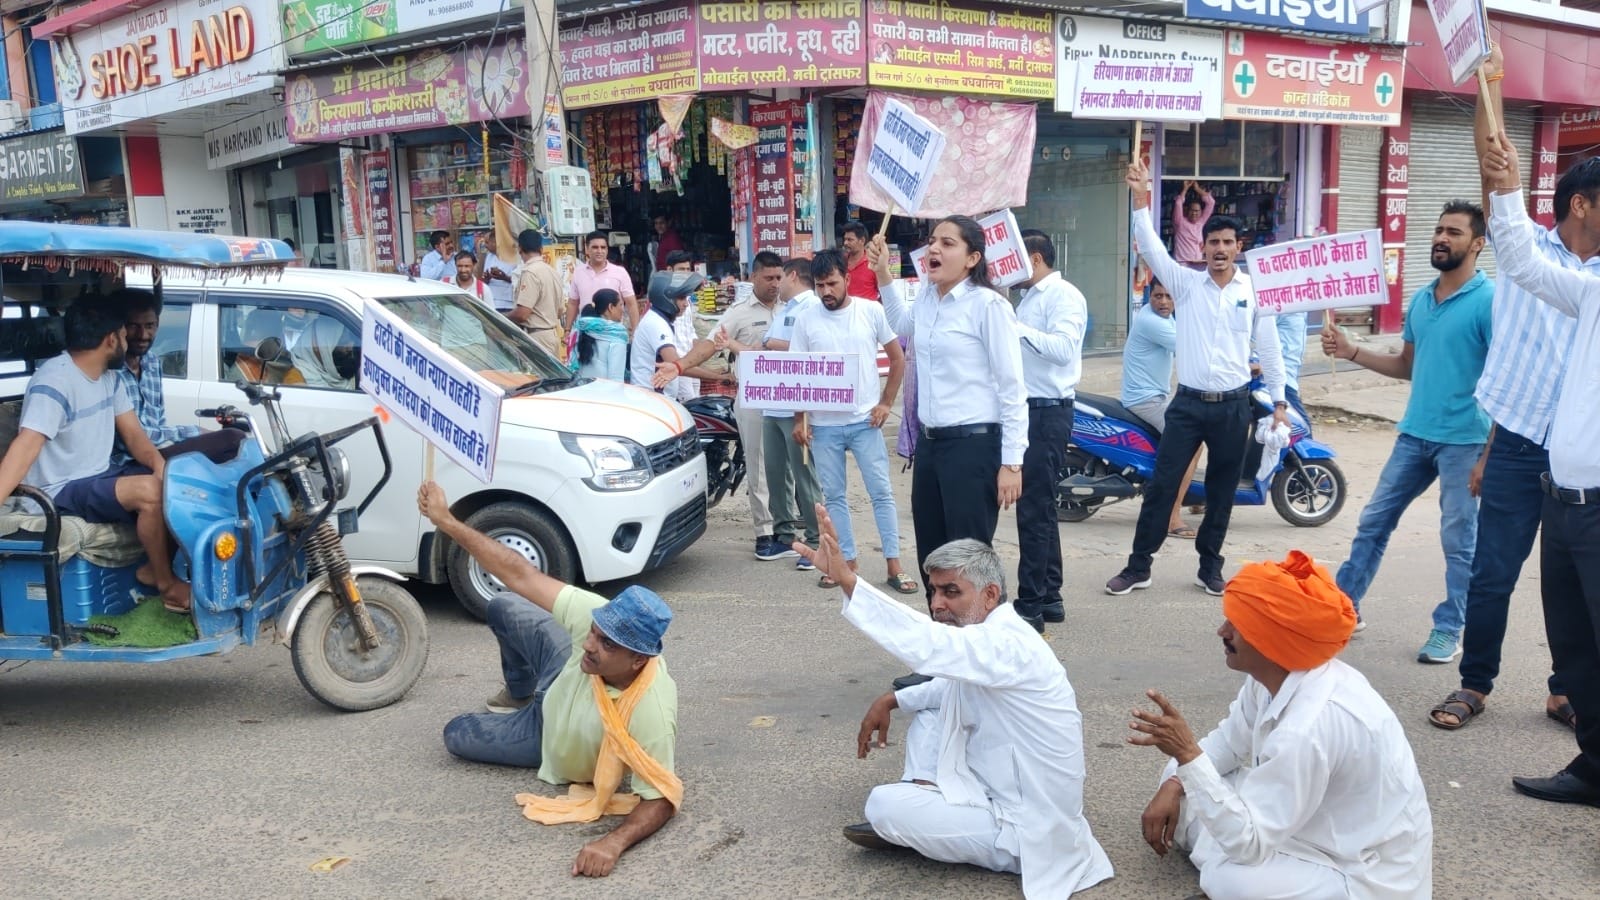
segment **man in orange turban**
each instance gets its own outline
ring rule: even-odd
[[[1174,846],[1188,851],[1206,895],[1215,898],[1431,897],[1433,822],[1410,746],[1392,710],[1358,671],[1334,658],[1347,644],[1356,622],[1353,606],[1324,569],[1296,550],[1282,563],[1249,563],[1225,587],[1220,636],[1227,666],[1248,676],[1224,721],[1198,742],[1179,711],[1157,690],[1147,692],[1160,711],[1133,710],[1131,744],[1157,747],[1171,758],[1141,824],[1146,841],[1161,856]]]

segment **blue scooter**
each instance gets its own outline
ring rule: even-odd
[[[1104,505],[1138,497],[1153,476],[1159,432],[1112,397],[1079,393],[1075,401],[1073,433],[1056,491],[1058,519],[1072,523],[1085,520]],[[1254,426],[1239,438],[1248,443],[1240,481],[1235,492],[1236,506],[1266,505],[1269,497],[1276,511],[1290,524],[1301,527],[1319,527],[1336,517],[1346,500],[1346,480],[1334,459],[1335,451],[1312,438],[1310,424],[1292,407],[1288,413],[1291,429],[1290,446],[1279,451],[1279,460],[1266,479],[1256,480],[1265,447],[1253,439]],[[1256,419],[1272,413],[1272,402],[1261,381],[1251,381],[1250,396]],[[1205,503],[1204,471],[1198,471],[1185,496],[1185,504]]]

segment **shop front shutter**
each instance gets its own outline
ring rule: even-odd
[[[1378,214],[1381,160],[1384,130],[1376,127],[1344,126],[1339,129],[1338,157],[1339,188],[1336,231],[1341,233],[1381,227]]]
[[[1459,97],[1419,99],[1412,110],[1404,281],[1404,296],[1408,298],[1438,275],[1430,264],[1433,233],[1443,204],[1459,198],[1481,203],[1482,189],[1473,142],[1473,99]],[[1526,192],[1533,159],[1534,111],[1526,106],[1508,104],[1503,125],[1518,153]],[[1496,273],[1492,250],[1487,248],[1479,257],[1479,266],[1491,277]]]

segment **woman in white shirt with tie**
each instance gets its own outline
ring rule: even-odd
[[[987,272],[983,231],[976,219],[953,215],[937,223],[927,245],[927,272],[914,305],[908,305],[889,267],[887,245],[880,234],[869,245],[869,257],[880,286],[887,320],[900,335],[913,334],[914,360],[918,378],[917,411],[922,423],[914,461],[912,508],[919,572],[928,553],[951,541],[968,537],[992,544],[1000,510],[1012,506],[1022,491],[1021,466],[1028,436],[1027,408],[1015,314],[1009,302],[993,287]]]

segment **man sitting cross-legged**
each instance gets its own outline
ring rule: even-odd
[[[644,587],[631,586],[610,601],[543,574],[518,553],[462,523],[452,513],[441,487],[429,480],[418,489],[418,508],[446,538],[456,543],[508,588],[490,600],[485,616],[499,643],[505,688],[487,702],[490,712],[457,716],[444,727],[444,745],[453,755],[474,761],[538,769],[538,778],[552,784],[575,784],[564,800],[519,793],[516,799],[529,819],[544,824],[596,821],[602,815],[627,815],[615,829],[585,845],[574,862],[571,875],[608,876],[623,852],[656,832],[673,817],[682,800],[682,784],[673,772],[677,706],[677,691],[661,657],[663,635],[673,615],[661,598]],[[632,793],[618,793],[624,773],[630,771]]]
[[[892,709],[910,711],[903,781],[874,788],[866,803],[867,822],[844,829],[845,838],[868,848],[906,847],[932,859],[1021,874],[1024,895],[1029,898],[1064,897],[1112,877],[1112,867],[1082,814],[1082,791],[1085,778],[1081,718],[1064,669],[1042,637],[1007,602],[1002,564],[992,548],[974,539],[953,540],[930,553],[923,564],[933,617],[897,602],[858,577],[842,557],[836,530],[823,505],[817,504],[820,548],[793,545],[843,590],[845,618],[900,661],[932,680],[880,696],[869,708],[858,736],[858,756],[864,758],[872,746],[886,747]]]
[[[1222,606],[1225,620],[1219,630],[1226,666],[1247,676],[1224,721],[1197,742],[1183,717],[1159,691],[1148,692],[1160,712],[1133,711],[1131,744],[1156,747],[1171,757],[1160,787],[1141,819],[1145,839],[1159,856],[1175,846],[1188,851],[1207,897],[1318,900],[1337,897],[1420,898],[1431,897],[1432,823],[1427,799],[1407,737],[1391,709],[1358,671],[1334,658],[1348,642],[1356,621],[1354,607],[1326,571],[1296,550],[1284,562],[1247,564],[1226,584]]]
[[[100,297],[82,297],[69,306],[65,316],[66,352],[38,365],[25,390],[18,434],[0,463],[0,499],[9,497],[19,484],[32,485],[49,495],[60,513],[93,523],[132,524],[149,559],[148,572],[168,609],[182,613],[190,609],[190,587],[173,574],[171,543],[163,517],[162,492],[164,461],[146,433],[115,370],[124,367],[127,351],[124,305]],[[120,438],[133,462],[112,464],[113,437]]]

